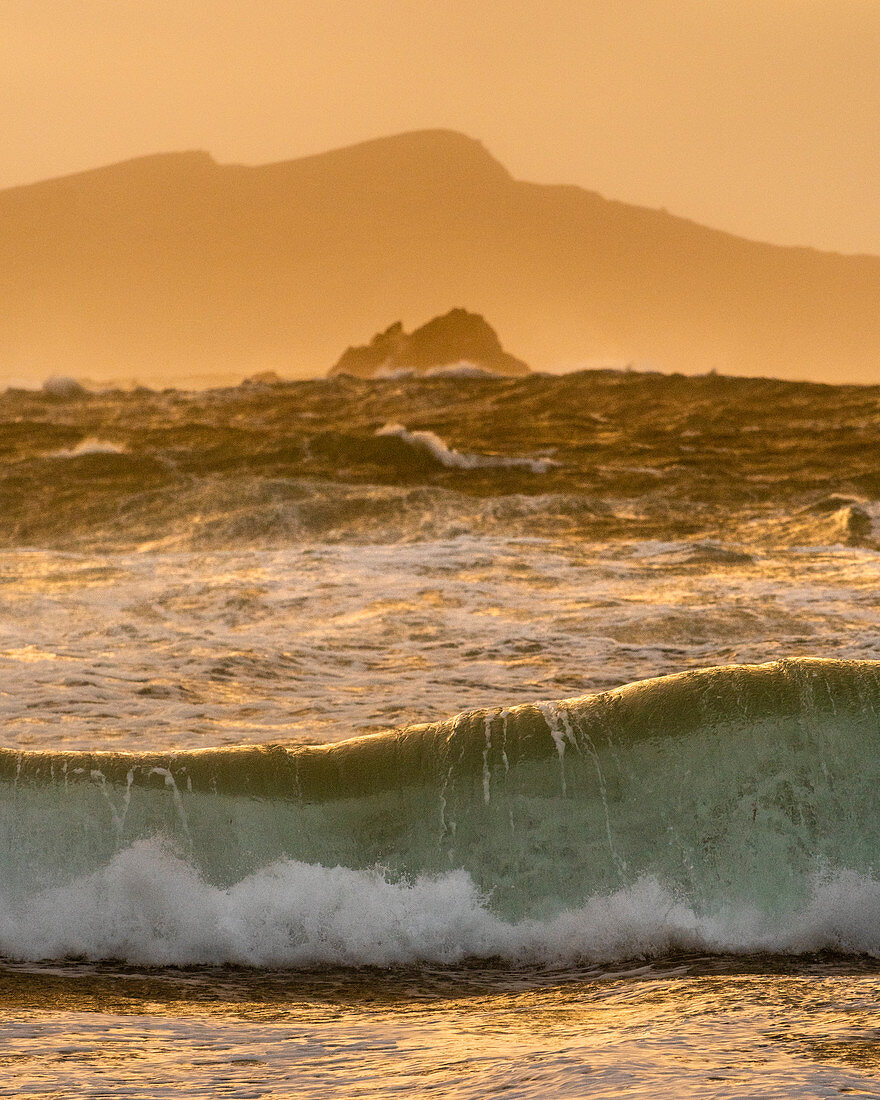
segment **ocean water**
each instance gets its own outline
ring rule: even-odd
[[[0,395],[0,1033],[0,1096],[748,1096],[880,1095],[880,593],[880,389],[607,371],[503,381],[460,371],[451,376],[256,384],[205,392],[88,392],[65,382]]]

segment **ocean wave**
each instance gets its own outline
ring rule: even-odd
[[[607,958],[681,950],[878,950],[880,826],[875,806],[880,767],[876,730],[880,703],[880,662],[802,659],[757,666],[731,666],[669,676],[578,699],[469,712],[444,721],[329,745],[243,747],[173,753],[0,752],[0,950],[21,957],[67,953],[171,961],[379,962],[430,959],[452,961],[472,954],[534,959]],[[246,949],[216,932],[262,921],[270,947]],[[172,932],[165,957],[148,929],[140,941],[134,931],[145,918]],[[205,955],[213,936],[219,956]]]
[[[395,380],[419,378],[451,378],[474,379],[499,379],[505,377],[495,371],[466,360],[462,360],[441,365],[424,370],[410,367],[393,367],[386,365],[378,368],[371,378],[382,380]]]
[[[550,459],[476,454],[458,451],[448,446],[441,437],[430,431],[409,431],[400,424],[389,423],[377,431],[377,437],[396,437],[417,451],[426,452],[443,466],[453,469],[469,470],[495,468],[525,468],[534,473],[546,473],[548,469],[559,464]]]
[[[880,505],[877,501],[833,494],[817,499],[786,514],[755,519],[745,526],[750,538],[790,547],[823,547],[846,546],[877,551],[880,547],[877,531],[880,526]]]
[[[487,368],[466,360],[442,365],[431,368],[424,373],[428,377],[471,378],[483,379],[499,378],[503,376]]]
[[[813,877],[803,906],[774,916],[738,904],[714,913],[701,913],[652,875],[547,919],[504,920],[495,913],[468,873],[460,870],[404,881],[391,881],[381,869],[363,871],[280,860],[224,889],[212,884],[159,840],[139,842],[115,855],[104,868],[63,886],[43,890],[18,903],[0,908],[0,955],[17,960],[83,958],[94,961],[112,959],[143,965],[241,965],[261,967],[386,966],[426,963],[451,965],[473,958],[496,959],[513,966],[559,966],[664,956],[680,952],[799,954],[824,950],[880,956],[880,881],[846,870]]]
[[[123,445],[94,437],[89,437],[82,440],[71,448],[64,448],[51,452],[47,457],[56,458],[76,458],[88,455],[118,455],[127,453],[127,448]]]
[[[876,450],[875,394],[857,387],[804,387],[769,380],[697,378],[599,371],[567,375],[483,380],[465,374],[377,381],[352,379],[261,383],[203,392],[97,389],[85,380],[59,380],[34,391],[10,390],[0,396],[0,495],[4,501],[0,546],[129,547],[145,542],[204,546],[208,528],[215,547],[236,546],[251,536],[264,546],[325,538],[375,541],[443,537],[454,528],[448,497],[409,510],[399,523],[375,502],[388,490],[456,490],[462,532],[522,531],[522,523],[498,520],[512,498],[550,494],[570,502],[554,512],[536,510],[528,531],[550,538],[567,533],[593,542],[616,538],[736,545],[745,555],[771,548],[849,546],[877,552],[880,482],[872,457]],[[123,449],[131,461],[108,459],[106,449],[85,463],[83,436]],[[47,454],[80,461],[45,461]],[[703,561],[708,570],[726,563]]]
[[[64,400],[84,397],[88,392],[85,386],[76,379],[68,376],[50,376],[42,383],[41,390],[45,395]]]

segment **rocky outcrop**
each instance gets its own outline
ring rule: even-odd
[[[106,383],[129,377],[153,386],[233,385],[259,370],[299,379],[326,372],[353,335],[365,340],[386,316],[426,319],[448,304],[471,303],[497,326],[504,340],[537,371],[632,364],[668,372],[732,374],[875,384],[880,378],[880,257],[848,256],[750,242],[665,213],[614,202],[581,188],[516,181],[478,142],[453,132],[433,130],[399,135],[288,162],[252,166],[216,164],[207,154],[181,153],[150,157],[0,192],[0,384],[41,383],[48,373]]]
[[[360,377],[371,377],[402,371],[425,373],[438,369],[460,365],[500,375],[519,376],[529,373],[529,368],[525,363],[504,351],[496,333],[481,315],[457,308],[431,320],[410,334],[404,332],[402,322],[397,322],[384,331],[375,335],[368,345],[349,347],[330,371],[330,376],[344,374]]]

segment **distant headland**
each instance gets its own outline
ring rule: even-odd
[[[329,372],[330,376],[345,374],[363,378],[402,373],[428,373],[455,370],[517,376],[528,374],[530,369],[524,362],[505,352],[495,331],[482,316],[460,308],[454,308],[444,315],[435,317],[408,335],[399,321],[374,336],[368,345],[349,347]]]
[[[321,377],[352,337],[377,331],[393,317],[431,318],[459,302],[491,320],[511,348],[537,371],[629,364],[669,372],[759,375],[833,382],[880,382],[880,257],[840,255],[752,242],[665,213],[615,202],[578,187],[541,185],[516,180],[478,141],[448,130],[429,130],[388,137],[302,159],[260,166],[220,165],[205,153],[176,153],[148,157],[0,192],[0,380],[69,376],[179,385],[188,377],[236,379],[274,370],[281,377]],[[402,330],[383,334],[387,345],[403,338]]]

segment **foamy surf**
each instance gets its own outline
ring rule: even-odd
[[[495,959],[512,966],[566,966],[665,956],[679,952],[798,954],[823,950],[880,956],[880,882],[849,870],[816,875],[802,907],[771,917],[751,907],[733,906],[702,914],[651,875],[545,920],[508,921],[498,916],[466,871],[392,882],[381,869],[363,871],[280,860],[224,889],[211,884],[159,840],[138,843],[116,854],[103,869],[65,885],[41,891],[18,903],[4,905],[0,918],[0,955],[19,960],[82,958],[94,961],[113,959],[143,965],[242,965],[258,967],[453,965],[471,959]]]
[[[563,964],[683,951],[748,952],[840,951],[880,955],[880,829],[875,810],[880,771],[876,726],[880,700],[880,663],[794,660],[759,666],[732,666],[650,680],[580,699],[467,713],[445,721],[324,746],[261,746],[172,753],[0,753],[1,952],[18,959],[78,956],[158,963],[244,962],[255,965],[387,964],[497,957],[511,963]]]

